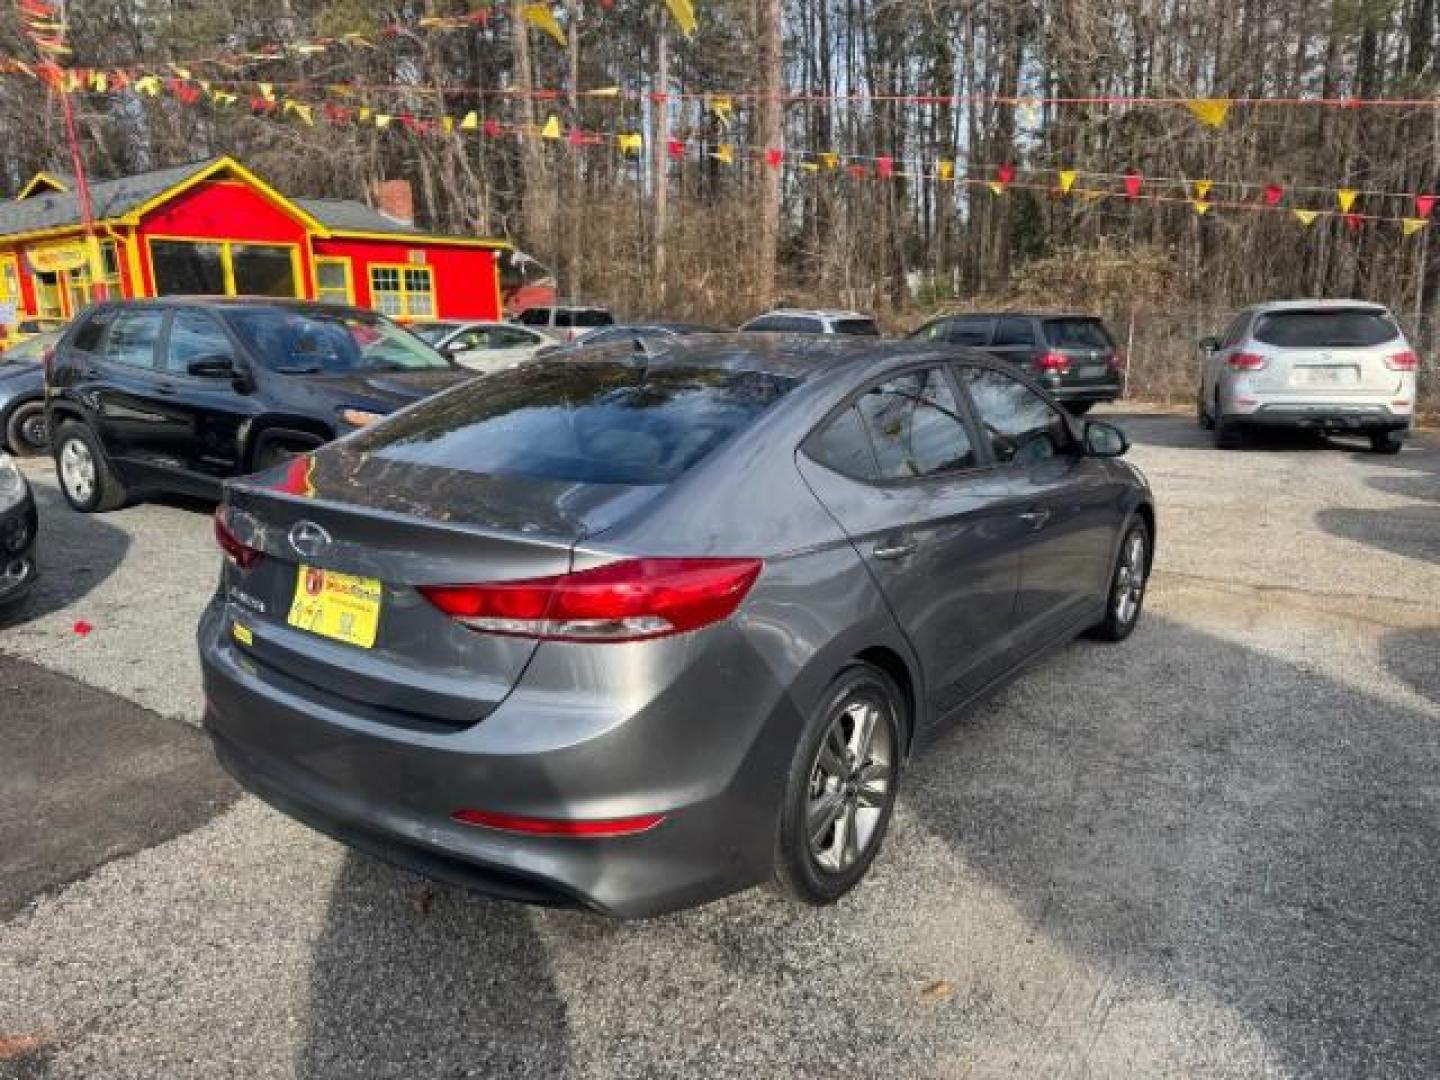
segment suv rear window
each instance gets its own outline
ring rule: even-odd
[[[578,362],[517,369],[487,378],[482,393],[466,387],[428,399],[360,438],[359,449],[384,459],[467,472],[597,484],[660,485],[672,482],[722,443],[746,427],[793,388],[797,380],[771,374],[679,365],[660,367],[609,361]]]
[[[835,334],[851,336],[880,336],[879,328],[873,319],[863,318],[861,319],[842,319],[834,320],[832,324]]]
[[[1050,345],[1057,348],[1068,348],[1109,349],[1114,347],[1100,320],[1088,318],[1061,318],[1045,320],[1044,326],[1047,339]]]
[[[1378,345],[1395,340],[1401,333],[1388,313],[1382,310],[1358,308],[1290,310],[1262,314],[1257,320],[1253,333],[1254,340],[1265,344],[1282,347],[1364,347]]]
[[[580,309],[568,310],[562,309],[556,312],[556,325],[560,327],[570,327],[575,328],[596,327],[612,325],[614,320],[610,313],[599,309]]]

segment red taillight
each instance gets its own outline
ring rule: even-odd
[[[1416,353],[1410,350],[1405,350],[1386,357],[1384,362],[1387,368],[1397,371],[1414,371],[1418,369],[1419,359]]]
[[[473,809],[460,809],[451,814],[452,819],[463,824],[532,835],[599,838],[631,835],[652,829],[664,820],[664,814],[651,814],[611,819],[544,819]]]
[[[1242,371],[1257,371],[1265,368],[1268,362],[1267,358],[1257,354],[1245,352],[1236,352],[1230,354],[1227,359],[1227,363],[1233,370]]]
[[[441,610],[476,630],[550,640],[613,642],[641,640],[692,630],[724,620],[736,610],[758,577],[763,564],[759,559],[628,559],[585,571],[538,579],[470,585],[421,586],[418,590]]]
[[[1070,368],[1070,360],[1066,355],[1055,352],[1048,352],[1041,355],[1036,363],[1041,372],[1050,372],[1061,374],[1068,372]]]
[[[253,567],[259,560],[262,554],[259,550],[244,544],[231,532],[225,519],[225,506],[217,507],[214,522],[215,540],[231,563],[240,569],[247,570]]]

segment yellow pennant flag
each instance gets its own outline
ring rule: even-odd
[[[368,123],[371,119],[374,111],[368,107],[363,107],[358,110],[358,120],[362,123]]]
[[[1003,196],[1005,189],[1005,185],[998,181],[991,181],[986,184],[991,192],[997,196]]]
[[[715,116],[724,128],[729,128],[733,118],[733,101],[727,96],[711,96],[707,102],[707,110]]]
[[[818,172],[820,167],[817,163],[805,161],[807,162],[801,162],[800,167],[803,171],[810,172]]]
[[[1356,200],[1358,192],[1354,189],[1342,188],[1337,191],[1337,201],[1341,211],[1345,213],[1350,212]]]
[[[453,134],[455,127],[455,121],[453,117],[446,115],[441,118],[441,127],[444,134],[448,135]]]
[[[606,98],[618,97],[620,93],[620,86],[609,86],[590,90],[586,92],[586,96]]]
[[[1294,216],[1307,228],[1315,222],[1319,216],[1319,212],[1314,210],[1300,209],[1293,209]]]
[[[182,79],[187,80],[191,79],[191,72],[186,68],[180,66],[172,65],[170,66],[175,75]]]
[[[273,85],[268,83],[259,83],[258,88],[262,97],[265,101],[273,103],[275,100],[275,93]]]
[[[145,75],[135,81],[134,85],[136,90],[153,97],[158,95],[160,91],[159,78],[154,75]]]
[[[696,29],[697,23],[693,5],[691,0],[665,0],[665,4],[676,24],[687,37],[692,36]]]
[[[68,71],[64,80],[64,89],[68,92],[78,92],[81,88],[81,80],[75,71]]]
[[[310,126],[314,125],[312,106],[287,99],[284,105],[283,112],[287,114],[292,113],[300,117],[303,122]]]
[[[733,147],[729,144],[720,144],[711,156],[722,163],[728,165],[732,164],[734,159],[733,152]]]
[[[1059,171],[1059,177],[1060,189],[1063,194],[1069,194],[1074,187],[1077,177],[1077,171],[1068,169]]]
[[[522,8],[522,14],[525,21],[546,33],[554,39],[561,48],[566,48],[568,43],[564,31],[554,16],[549,5],[545,3],[529,3]]]
[[[1186,103],[1189,110],[1200,122],[1208,126],[1217,128],[1223,125],[1227,117],[1230,103],[1227,99],[1192,99]]]
[[[623,133],[618,136],[617,145],[621,153],[630,154],[630,153],[639,154],[643,148],[643,137],[638,133]]]
[[[1408,237],[1426,227],[1428,223],[1426,219],[1416,218],[1404,218],[1402,224],[1403,235]]]
[[[837,154],[832,152],[823,152],[820,156],[824,168],[829,169],[835,169],[839,163],[839,158]]]
[[[942,160],[938,162],[938,176],[941,181],[952,181],[954,174],[954,162],[950,160]]]
[[[1197,200],[1205,200],[1209,193],[1212,187],[1212,180],[1204,179],[1194,181],[1193,186],[1195,196]]]
[[[212,92],[212,100],[216,103],[223,106],[227,106],[234,103],[237,99],[237,95],[232,93],[217,90]]]
[[[473,131],[478,129],[479,125],[478,114],[474,111],[469,111],[460,122],[459,126],[462,131]]]
[[[1196,214],[1202,216],[1208,213],[1211,207],[1209,203],[1200,199],[1196,199],[1191,203]]]
[[[542,138],[557,140],[562,137],[560,124],[557,116],[553,114],[548,117],[541,130],[540,134]]]
[[[393,119],[391,115],[382,113],[375,113],[374,118],[375,126],[379,129],[384,129],[388,127]]]

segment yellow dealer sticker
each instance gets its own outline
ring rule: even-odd
[[[288,619],[288,624],[316,634],[363,648],[373,647],[376,638],[381,605],[382,585],[378,580],[300,565],[298,569],[295,593]]]
[[[253,635],[251,629],[238,622],[232,624],[232,630],[234,638],[243,645],[249,646],[253,645]]]

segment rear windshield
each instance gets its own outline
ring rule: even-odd
[[[879,328],[873,319],[840,319],[833,322],[834,333],[851,336],[879,336]]]
[[[1101,322],[1097,319],[1075,318],[1062,318],[1045,320],[1046,336],[1049,344],[1057,348],[1083,348],[1106,349],[1114,347]]]
[[[577,328],[607,326],[613,324],[614,320],[610,313],[597,309],[561,309],[556,312],[555,326]]]
[[[228,307],[221,310],[224,318],[254,356],[274,371],[286,374],[341,373],[356,371],[392,371],[450,368],[450,361],[409,332],[381,318],[257,307]]]
[[[1258,319],[1253,332],[1254,339],[1265,344],[1282,347],[1361,347],[1378,345],[1395,340],[1401,333],[1392,319],[1384,310],[1356,308],[1291,310],[1263,314]]]
[[[635,363],[578,360],[567,364],[515,369],[428,400],[361,436],[360,449],[384,459],[477,473],[599,484],[658,485],[673,481],[775,403],[796,384],[793,379],[771,374],[689,366],[648,367]]]

